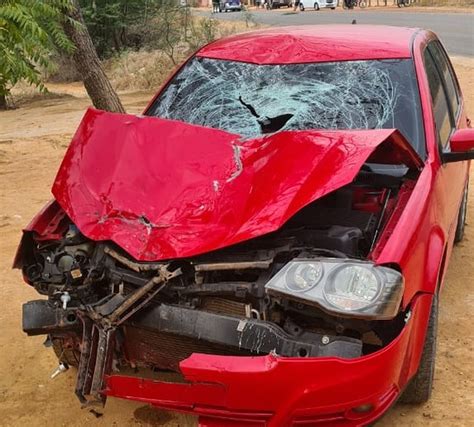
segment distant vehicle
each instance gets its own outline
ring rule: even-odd
[[[276,9],[282,7],[288,7],[288,8],[292,6],[292,0],[268,0],[266,4],[267,9]]]
[[[403,5],[403,7],[409,7],[411,3],[411,0],[397,0],[397,5],[400,9]]]
[[[358,6],[361,8],[365,8],[367,5],[367,1],[365,0],[343,0],[343,1],[342,5],[344,9],[353,9]],[[408,0],[402,0],[405,1],[410,1]],[[401,0],[396,0],[399,1]]]
[[[313,8],[316,10],[318,10],[322,8],[329,8],[333,10],[336,9],[336,8],[338,4],[338,0],[300,0],[299,3],[299,8],[302,12],[303,11],[308,8]]]
[[[220,3],[219,11],[221,12],[234,11],[241,11],[242,9],[241,1],[239,0],[221,0]]]

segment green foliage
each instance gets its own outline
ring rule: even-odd
[[[46,1],[30,0],[0,0],[0,96],[5,97],[9,92],[10,88],[22,79],[44,91],[45,89],[41,81],[40,68],[47,69],[51,67],[50,54],[55,47],[68,51],[73,51],[73,45],[64,33],[61,24],[63,17],[63,11],[69,9],[71,5],[68,0],[50,0]]]
[[[142,42],[142,46],[151,49],[156,49],[161,51],[166,54],[175,66],[179,60],[180,51],[185,51],[186,39],[189,34],[190,18],[189,9],[169,4],[165,4],[157,9],[148,27],[144,31]]]
[[[108,58],[128,50],[155,49],[163,51],[174,64],[180,55],[178,54],[189,47],[196,48],[215,39],[217,30],[217,21],[206,19],[194,25],[189,6],[185,8],[179,0],[80,0],[81,8],[84,19],[97,51],[101,58]],[[193,2],[188,0],[188,5]]]
[[[117,53],[128,48],[139,48],[143,43],[143,36],[146,32],[151,20],[158,12],[161,7],[171,3],[161,0],[80,0],[80,3],[83,16],[99,56],[103,58],[109,56],[113,53]]]
[[[188,37],[189,53],[193,52],[205,45],[217,39],[219,35],[219,23],[216,19],[208,18],[203,18],[199,20],[193,20],[191,27],[191,35],[192,36]]]

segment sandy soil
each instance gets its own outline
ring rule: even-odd
[[[0,335],[0,426],[81,426],[85,424],[93,426],[195,426],[194,418],[153,409],[142,404],[110,398],[100,418],[87,410],[82,410],[73,393],[75,375],[73,369],[53,380],[48,379],[57,364],[53,351],[42,346],[43,337],[28,338],[21,332],[21,303],[38,297],[35,291],[23,283],[18,271],[11,270],[11,264],[20,235],[21,229],[51,196],[49,190],[68,142],[88,103],[87,98],[81,97],[82,89],[70,86],[53,88],[70,94],[61,98],[37,100],[25,103],[17,110],[0,113],[0,321],[2,327]],[[464,242],[454,250],[441,300],[439,342],[434,393],[429,403],[418,407],[395,405],[378,425],[387,427],[395,425],[414,426],[472,426],[474,418],[474,373],[472,320],[474,316],[474,281],[471,274],[474,269],[474,225],[474,176],[471,180],[471,195],[469,203],[469,224]],[[456,58],[455,62],[470,111],[474,112],[474,60]],[[124,94],[123,99],[129,112],[140,112],[152,94]]]

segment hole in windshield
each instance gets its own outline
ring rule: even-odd
[[[331,129],[367,129],[398,128],[423,158],[425,153],[420,102],[412,60],[349,61],[343,62],[275,65],[263,65],[195,57],[188,62],[167,86],[146,114],[224,130],[248,138],[284,130]]]

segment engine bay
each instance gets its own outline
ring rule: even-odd
[[[409,191],[411,180],[362,170],[355,181],[306,206],[277,231],[236,245],[194,257],[153,262],[137,262],[112,242],[95,242],[83,236],[62,210],[52,218],[46,235],[26,233],[23,241],[21,263],[25,280],[49,299],[25,304],[23,329],[30,335],[47,334],[59,357],[69,364],[79,364],[78,388],[76,392],[82,398],[100,389],[103,374],[124,367],[179,371],[179,363],[193,353],[241,355],[261,355],[271,353],[286,357],[317,357],[332,356],[352,358],[371,353],[385,346],[395,338],[404,325],[406,313],[399,310],[399,299],[395,315],[383,320],[362,316],[342,315],[292,295],[270,292],[267,283],[293,261],[322,259],[337,263],[367,262],[397,204],[399,193]],[[98,347],[110,349],[99,354]],[[310,280],[317,273],[310,270]]]

